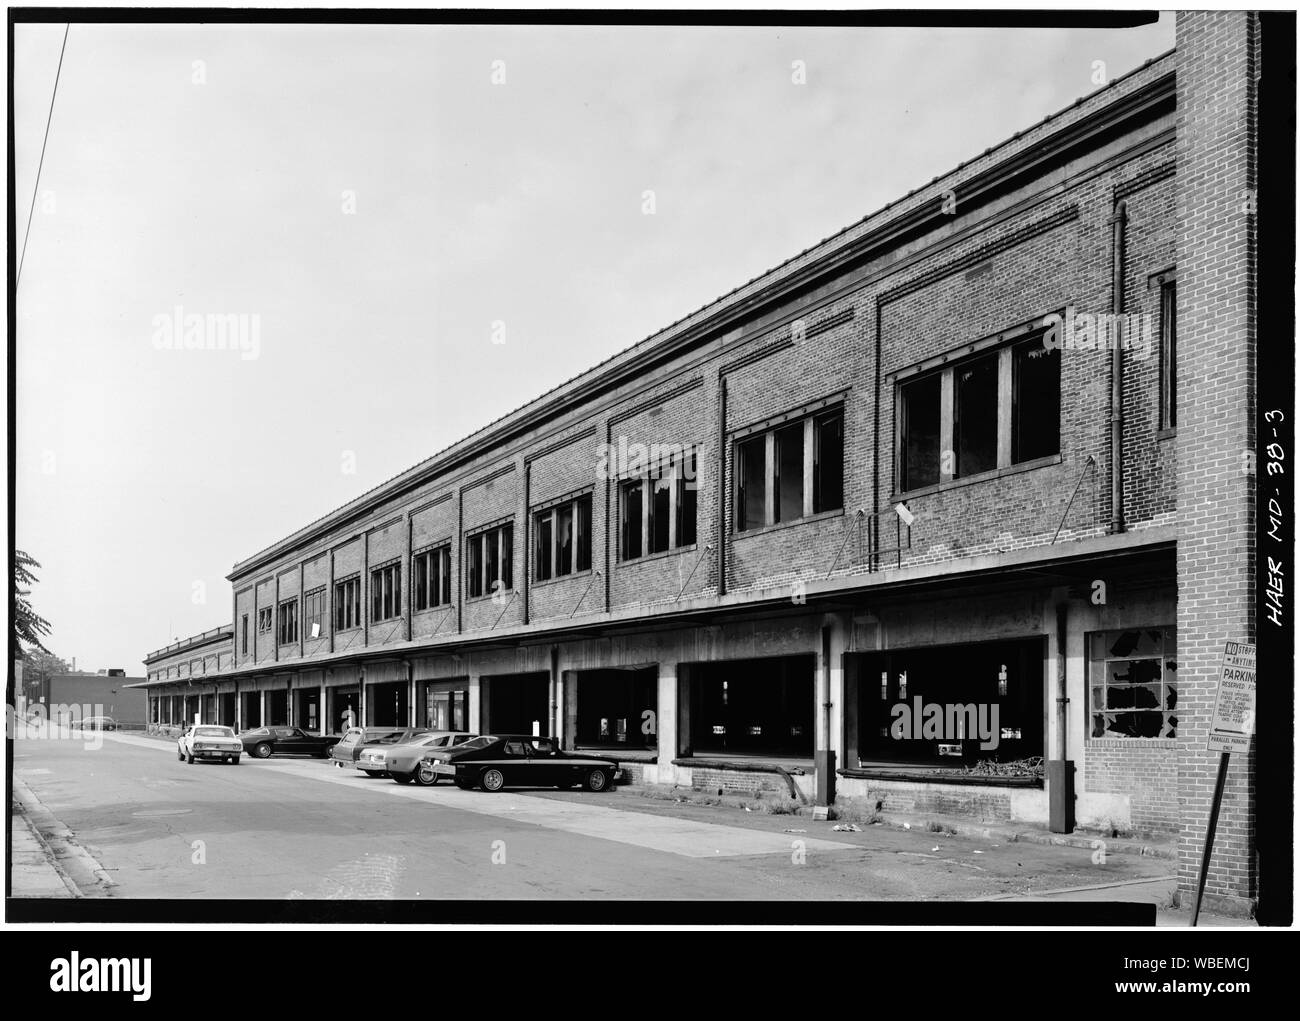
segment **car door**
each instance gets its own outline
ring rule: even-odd
[[[500,767],[508,785],[516,786],[533,784],[528,748],[523,739],[513,739],[503,742],[499,754]]]
[[[307,734],[297,727],[279,728],[277,740],[277,750],[290,754],[301,755],[310,754],[315,750]]]
[[[565,782],[563,763],[556,756],[557,749],[554,740],[550,738],[537,737],[531,739],[527,744],[529,755],[528,783],[540,786],[555,786]]]

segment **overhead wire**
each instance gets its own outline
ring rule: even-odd
[[[70,27],[69,22],[65,27],[65,32],[61,47],[46,125],[28,218],[15,282],[15,286],[20,281],[35,208],[52,119]]]

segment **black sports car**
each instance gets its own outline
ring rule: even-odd
[[[553,738],[519,735],[484,735],[451,749],[441,749],[424,756],[419,767],[419,781],[426,785],[443,776],[450,777],[459,788],[466,789],[477,786],[490,793],[508,786],[572,788],[581,785],[594,792],[605,791],[618,775],[619,765],[617,760],[600,756],[561,751]]]
[[[327,756],[331,747],[340,739],[336,736],[324,736],[308,732],[296,727],[272,726],[243,731],[238,735],[247,753],[258,758],[267,758],[274,754],[299,755],[321,757]]]

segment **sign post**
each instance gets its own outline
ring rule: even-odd
[[[1220,753],[1217,777],[1208,822],[1192,915],[1191,926],[1197,925],[1226,779],[1231,751],[1247,751],[1254,728],[1256,701],[1256,645],[1230,641],[1225,644],[1214,711],[1207,737],[1207,751]]]

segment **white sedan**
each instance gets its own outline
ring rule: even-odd
[[[178,759],[193,764],[196,759],[213,759],[238,764],[243,751],[243,743],[230,727],[214,725],[195,725],[186,729],[177,742]]]

